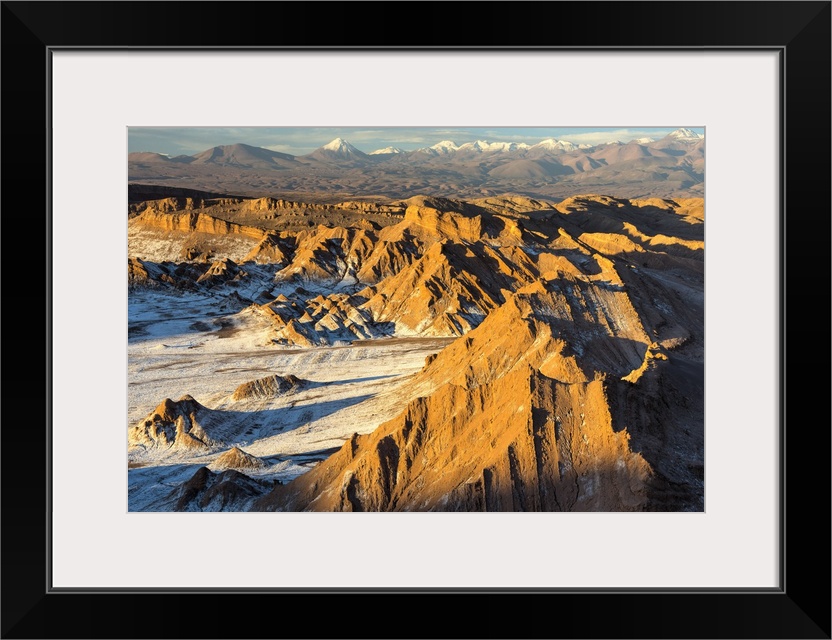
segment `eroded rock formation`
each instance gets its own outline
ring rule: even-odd
[[[423,511],[427,510],[572,511],[701,510],[703,497],[704,214],[701,200],[628,199],[583,194],[553,204],[519,196],[466,201],[419,197],[391,204],[307,205],[283,199],[234,200],[209,204],[214,214],[274,220],[277,227],[249,226],[210,215],[193,199],[169,198],[136,210],[130,225],[132,246],[149,248],[156,260],[131,255],[127,273],[131,286],[227,292],[226,299],[268,321],[271,345],[306,348],[385,336],[456,337],[407,383],[401,412],[371,432],[351,437],[336,454],[301,476],[268,492],[234,476],[253,509],[271,510]],[[228,411],[211,411],[187,395],[177,402],[167,400],[129,431],[130,446],[181,451],[216,450],[241,418]],[[274,375],[241,384],[230,397],[235,402],[257,401],[295,392],[305,384],[295,377]],[[282,216],[311,213],[343,221],[346,211],[392,217],[384,226],[369,220],[278,229]],[[192,478],[181,509],[212,503],[206,491],[223,483],[208,468]],[[259,469],[263,461],[235,446],[213,462],[216,469]],[[256,292],[246,299],[236,292],[241,286]],[[176,240],[163,247],[156,232]]]

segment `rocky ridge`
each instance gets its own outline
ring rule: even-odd
[[[307,347],[387,336],[457,337],[412,379],[402,413],[369,434],[353,436],[338,452],[309,472],[255,500],[253,508],[265,510],[699,510],[702,494],[703,209],[701,200],[628,199],[586,194],[554,203],[519,197],[484,198],[466,201],[419,197],[402,202],[403,211],[384,226],[360,222],[280,231],[233,222],[235,211],[270,211],[271,204],[235,203],[223,220],[189,207],[188,200],[145,205],[130,221],[131,247],[128,276],[133,287],[260,292],[238,300],[272,322],[271,346]],[[130,446],[190,449],[221,447],[224,433],[209,411],[187,396],[176,403],[168,399],[129,432]],[[244,384],[234,394],[236,400],[289,392],[301,381],[272,376]],[[165,233],[169,240],[158,262],[139,256],[151,232]]]

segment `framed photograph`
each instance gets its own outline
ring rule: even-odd
[[[433,613],[409,625],[406,635],[436,636],[432,622],[465,603],[540,606],[540,615],[460,626],[452,635],[522,637],[829,637],[829,429],[821,389],[804,354],[818,352],[798,314],[805,276],[828,268],[829,256],[806,239],[829,235],[830,3],[485,3],[461,25],[432,3],[400,3],[410,17],[400,42],[365,33],[375,5],[275,3],[59,3],[4,2],[3,9],[6,381],[3,443],[2,637],[251,637],[265,635],[372,637],[376,632],[335,621],[265,625],[262,616],[188,614],[166,600],[185,597],[194,612],[299,604],[429,604]],[[448,490],[424,490],[425,475],[395,494],[384,469],[405,486],[409,467],[441,456],[447,427],[468,440],[436,475],[471,475]],[[540,437],[501,443],[494,422],[511,427],[526,409],[530,429],[550,415],[555,438],[576,444],[547,451]],[[232,371],[254,338],[285,359],[313,346],[320,361]],[[502,379],[491,395],[439,396],[453,368],[456,391]],[[558,294],[572,309],[570,329],[540,311]],[[524,469],[551,463],[554,482],[531,491]],[[403,340],[349,363],[360,340]],[[401,467],[415,425],[433,439]],[[313,276],[337,271],[340,290],[316,290]],[[597,436],[607,448],[582,459],[576,449]],[[660,359],[676,365],[673,376],[650,378]],[[221,315],[201,309],[200,296],[228,305]],[[260,30],[275,10],[285,15],[282,29]],[[346,432],[359,412],[370,427],[353,437]],[[45,351],[18,355],[18,334]],[[609,432],[590,433],[583,412],[595,426],[610,417]],[[95,613],[122,610],[123,628]],[[556,28],[530,34],[549,11]],[[787,363],[800,386],[786,395]],[[680,426],[687,437],[670,437],[661,422]],[[485,437],[496,458],[472,451]],[[495,374],[512,357],[526,367]],[[822,517],[802,509],[808,492]],[[539,625],[562,607],[570,614]],[[533,354],[547,335],[546,358]],[[410,300],[385,315],[397,296]],[[412,267],[433,251],[434,264]]]

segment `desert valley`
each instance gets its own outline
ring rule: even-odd
[[[366,154],[339,136],[308,154],[293,155],[246,144],[221,145],[190,156],[140,151],[128,156],[128,505],[132,511],[700,511],[704,510],[704,136],[684,127],[656,137],[591,145],[550,138],[537,143],[442,141],[410,152],[393,145]]]

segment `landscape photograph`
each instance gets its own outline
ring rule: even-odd
[[[705,510],[704,295],[705,129],[692,122],[663,127],[129,127],[127,167],[127,443],[128,509],[132,512],[701,512]]]

